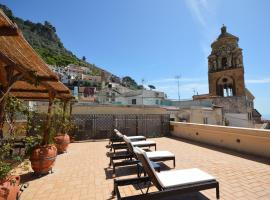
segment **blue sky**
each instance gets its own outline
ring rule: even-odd
[[[269,24],[270,14],[270,1],[266,0],[223,0],[116,0],[56,0],[37,1],[33,0],[16,1],[6,0],[0,0],[4,4],[11,8],[15,15],[36,22],[50,21],[57,29],[57,33],[66,47],[79,57],[86,56],[87,60],[121,77],[128,75],[140,83],[143,77],[146,85],[151,84],[155,85],[158,89],[166,92],[169,98],[177,98],[177,82],[174,77],[181,74],[180,85],[181,100],[191,98],[195,89],[199,94],[208,93],[207,66],[207,56],[211,53],[210,45],[220,33],[220,27],[225,23],[228,31],[240,38],[239,45],[243,50],[246,86],[255,96],[255,107],[265,116],[270,116],[270,108],[269,104],[270,96],[270,28]]]

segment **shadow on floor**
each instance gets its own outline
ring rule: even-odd
[[[109,168],[104,168],[105,176],[106,174],[106,179],[110,179],[122,177],[124,176],[137,175],[137,166],[135,165],[131,165],[129,166],[116,167],[118,168],[115,170],[115,174],[113,174],[113,169],[108,167]]]
[[[159,199],[161,200],[211,200],[199,192],[195,192],[193,193],[184,194],[180,195],[172,196],[164,198]]]
[[[159,200],[211,200],[199,192],[192,192],[194,193],[189,193],[185,194],[177,195],[167,197],[159,198]],[[139,198],[137,199],[144,200],[148,200],[148,197],[146,196],[142,196]],[[112,195],[111,197],[106,200],[110,200],[115,199],[114,195],[113,197]]]
[[[106,179],[110,179],[117,178],[125,176],[135,175],[136,177],[137,173],[137,165],[127,165],[129,166],[125,166],[117,167],[115,171],[115,174],[113,174],[113,169],[109,167],[105,168],[104,167],[105,176],[106,174]],[[172,168],[168,166],[164,163],[162,162],[158,162],[159,166],[160,164],[161,171],[165,171],[173,169]],[[143,173],[142,174],[143,176]]]
[[[232,150],[224,147],[220,147],[211,145],[205,144],[199,142],[193,141],[187,139],[175,137],[173,136],[168,137],[168,138],[183,142],[198,146],[209,149],[223,153],[229,154],[235,156],[245,159],[253,161],[258,162],[265,164],[270,165],[270,160],[269,160],[265,158],[252,155],[247,154],[240,152],[235,151],[237,150]]]
[[[21,180],[21,184],[27,183],[32,181],[43,177],[47,175],[49,175],[49,173],[47,174],[42,175],[38,175],[33,172],[28,172],[28,173],[20,175]]]
[[[81,143],[94,142],[108,141],[110,140],[106,139],[86,139],[84,140],[76,140],[73,142],[71,143]]]

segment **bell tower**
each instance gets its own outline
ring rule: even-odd
[[[212,50],[210,55],[208,57],[208,70],[209,92],[210,96],[219,96],[223,97],[234,96],[245,96],[244,70],[243,63],[242,49],[238,45],[239,38],[227,32],[226,28],[227,27],[223,25],[221,29],[221,33],[215,41],[211,45]]]

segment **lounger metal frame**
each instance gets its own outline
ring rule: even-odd
[[[198,183],[186,184],[179,186],[165,188],[161,185],[160,184],[146,159],[143,154],[139,153],[136,155],[144,167],[144,169],[148,175],[148,177],[143,177],[134,179],[130,179],[114,180],[114,193],[116,194],[117,198],[117,199],[126,200],[134,200],[139,199],[156,200],[161,199],[166,197],[178,195],[191,192],[198,192],[202,190],[210,189],[215,188],[216,190],[216,198],[218,199],[220,198],[219,189],[219,183],[215,180],[203,181]],[[119,191],[119,186],[142,183],[147,181],[151,181],[159,191],[155,192],[142,194],[133,196],[125,197],[121,197],[121,195]]]
[[[121,150],[126,149],[128,148],[126,144],[127,143],[121,143],[117,144],[111,144],[109,147],[111,152],[112,151],[112,149],[115,154],[116,150]],[[155,152],[156,150],[156,143],[154,143],[150,144],[141,145],[138,147],[149,147],[147,148],[155,147]]]
[[[110,162],[109,166],[111,166],[112,164],[113,169],[113,173],[115,173],[116,166],[117,167],[126,166],[138,164],[139,161],[138,160],[137,156],[134,152],[131,143],[127,142],[125,143],[127,146],[127,152],[125,157],[125,155],[113,156],[110,157]],[[174,168],[175,166],[175,156],[166,157],[161,157],[151,158],[151,161],[156,162],[161,162],[168,161],[172,160],[173,162]],[[121,159],[125,159],[124,160],[117,162],[114,161],[119,160]]]
[[[170,197],[171,196],[175,196],[191,192],[195,192],[209,189],[216,188],[216,198],[218,199],[220,198],[219,189],[219,184],[216,180],[204,182],[197,184],[193,184],[181,186],[176,187],[164,190],[162,190],[155,192],[140,194],[132,196],[124,197],[121,196],[119,189],[120,186],[134,185],[136,184],[137,185],[143,183],[147,184],[151,182],[151,178],[147,176],[145,177],[134,178],[128,179],[118,179],[120,180],[115,179],[114,182],[114,192],[113,192],[116,196],[118,200],[144,200],[142,199],[149,200],[157,200]]]

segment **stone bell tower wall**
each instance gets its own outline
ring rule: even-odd
[[[217,93],[218,87],[217,89],[217,84],[221,77],[229,77],[233,79],[235,88],[235,95],[233,96],[244,96],[245,94],[244,72],[244,69],[242,68],[233,68],[235,69],[230,69],[222,71],[212,73],[208,73],[209,88],[209,92],[210,96],[218,96]]]
[[[245,96],[237,96],[239,97],[234,96],[232,97],[225,97],[227,98],[221,97],[213,98],[213,104],[224,107],[223,108],[223,111],[226,113],[247,113],[247,107],[246,100]]]

